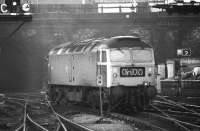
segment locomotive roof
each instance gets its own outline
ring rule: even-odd
[[[52,52],[56,52],[56,54],[63,54],[79,52],[83,53],[84,52],[94,52],[98,50],[99,49],[116,48],[131,48],[135,47],[148,48],[152,48],[151,46],[142,41],[141,40],[139,37],[131,36],[116,36],[118,37],[105,38],[101,38],[89,39],[82,41],[78,42],[66,43],[63,44],[58,46],[52,50]]]

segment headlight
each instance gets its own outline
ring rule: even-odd
[[[116,78],[118,76],[117,73],[113,73],[113,77]]]
[[[26,3],[22,5],[22,10],[26,12],[30,11],[30,5]]]
[[[148,71],[151,72],[152,72],[152,68],[148,68]]]
[[[144,86],[148,86],[149,84],[149,82],[144,82],[144,84],[143,82]]]

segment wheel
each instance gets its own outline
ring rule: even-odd
[[[56,104],[60,104],[60,103],[62,99],[62,90],[61,92],[57,86],[55,93],[55,100]]]

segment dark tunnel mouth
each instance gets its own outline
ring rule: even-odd
[[[11,40],[5,44],[0,45],[1,50],[0,55],[0,60],[1,58],[0,65],[0,92],[4,92],[8,93],[12,92],[23,92],[27,90],[25,87],[28,87],[30,80],[30,74],[29,70],[32,70],[30,64],[31,64],[29,59],[28,58],[26,50],[26,47],[21,44],[18,42],[10,42],[13,40]]]

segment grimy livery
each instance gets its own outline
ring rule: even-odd
[[[136,109],[143,109],[146,104],[147,106],[149,102],[156,93],[155,84],[155,79],[154,68],[155,70],[154,52],[152,47],[144,42],[140,40],[140,38],[132,36],[116,36],[118,37],[104,38],[100,38],[90,39],[78,42],[66,43],[59,46],[53,49],[49,53],[49,94],[51,99],[60,103],[65,103],[68,101],[84,102],[94,107],[98,107],[100,99],[99,93],[99,89],[101,89],[101,96],[104,108],[108,108],[113,107],[116,105],[131,106],[136,107]]]

